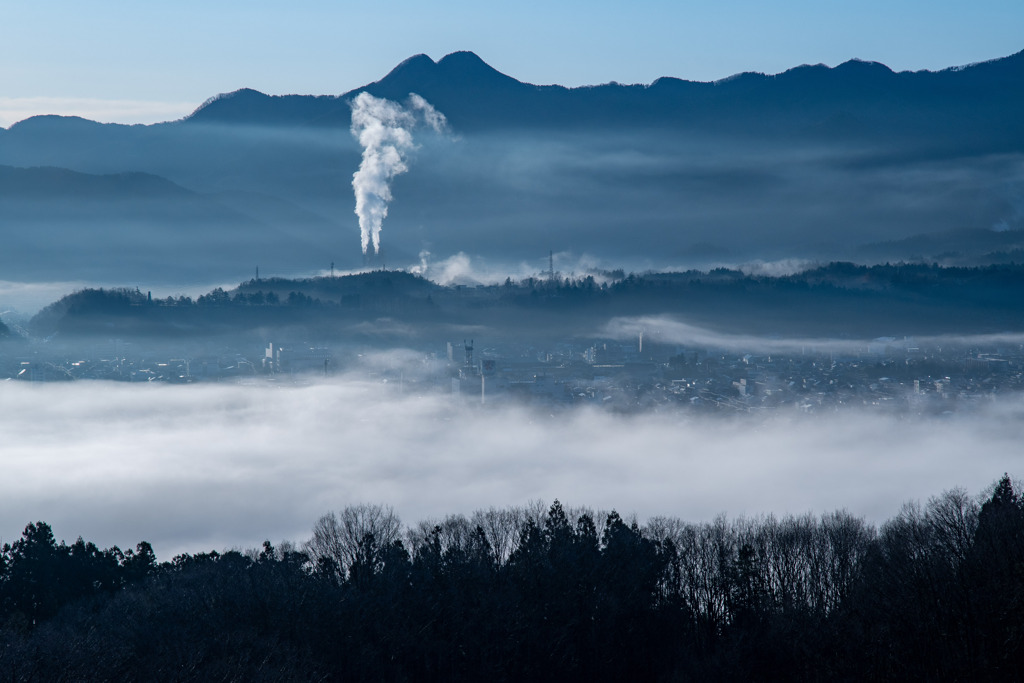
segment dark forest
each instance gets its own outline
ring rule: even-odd
[[[304,547],[265,542],[261,550],[183,554],[161,564],[145,541],[132,550],[103,549],[83,540],[58,544],[48,524],[33,523],[0,554],[0,678],[12,681],[45,680],[599,681],[782,680],[1014,680],[1024,654],[1024,502],[1007,475],[977,498],[958,488],[905,508],[878,529],[846,512],[691,523],[672,518],[652,518],[642,526],[611,513],[542,505],[481,511],[403,529],[390,507],[362,504],[322,516]]]

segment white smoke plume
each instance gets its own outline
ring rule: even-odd
[[[356,201],[355,212],[359,219],[362,252],[367,254],[371,243],[375,254],[380,253],[380,233],[383,221],[388,212],[388,204],[392,198],[390,184],[392,179],[408,170],[407,154],[415,148],[412,131],[421,121],[437,132],[443,132],[447,126],[446,118],[419,95],[411,93],[406,106],[362,92],[351,102],[352,112],[351,132],[358,140],[363,149],[361,164],[352,181]]]

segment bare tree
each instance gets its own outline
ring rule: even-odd
[[[978,524],[980,504],[962,488],[955,488],[929,500],[926,511],[926,518],[934,533],[934,543],[945,556],[948,563],[956,568],[966,559],[973,543]]]
[[[519,545],[521,531],[525,521],[525,516],[519,508],[511,507],[499,509],[492,507],[485,511],[479,509],[472,514],[471,524],[482,529],[495,557],[495,561],[500,565],[506,563],[513,551]]]
[[[372,535],[376,543],[382,547],[388,545],[399,539],[401,532],[401,522],[391,506],[385,506],[377,504],[359,504],[344,508],[340,513],[330,512],[322,516],[314,525],[312,538],[305,543],[305,550],[315,564],[325,561],[333,562],[340,576],[345,578],[357,556],[360,544],[368,535]]]
[[[414,527],[407,528],[406,538],[411,554],[415,555],[426,545],[435,541],[439,544],[438,549],[443,553],[454,548],[465,548],[474,530],[474,526],[464,515],[454,514],[446,516],[443,520],[429,519],[421,521]]]

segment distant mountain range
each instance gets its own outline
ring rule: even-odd
[[[973,263],[990,252],[1012,253],[1019,244],[986,247],[995,232],[1024,230],[1024,54],[942,71],[896,73],[878,63],[853,60],[832,68],[804,65],[776,75],[746,73],[708,84],[664,77],[648,85],[605,84],[578,88],[527,84],[494,70],[472,52],[457,52],[436,62],[422,54],[404,61],[379,81],[337,96],[268,96],[247,88],[212,98],[183,120],[147,126],[101,124],[74,117],[39,116],[0,130],[0,228],[6,244],[0,255],[0,279],[149,278],[168,283],[238,279],[258,264],[284,276],[361,263],[350,181],[362,151],[349,133],[351,100],[362,91],[401,102],[415,91],[448,117],[451,137],[416,132],[418,147],[407,174],[397,178],[382,238],[391,264],[414,263],[424,249],[441,258],[460,252],[489,261],[535,264],[541,270],[549,250],[629,268],[695,266],[788,258],[907,259],[956,251]],[[962,236],[956,249],[922,249],[915,236],[934,241],[953,233]]]
[[[0,165],[0,223],[3,227],[7,254],[1,279],[30,279],[41,267],[58,272],[74,272],[76,278],[100,281],[113,277],[138,281],[148,279],[155,261],[166,260],[171,267],[177,262],[215,274],[226,257],[247,256],[250,263],[258,264],[258,256],[272,247],[284,258],[293,253],[297,265],[312,258],[317,251],[302,231],[330,229],[327,222],[285,202],[265,197],[226,193],[215,195],[193,192],[156,175],[139,172],[97,175],[50,167],[18,168]],[[291,226],[285,233],[279,225]]]
[[[941,265],[979,265],[999,263],[1024,263],[1024,230],[995,230],[965,229],[929,234],[916,235],[899,240],[866,245],[855,252],[863,261],[892,261],[901,260],[924,263],[937,263]]]
[[[444,112],[456,129],[470,131],[543,127],[566,128],[622,126],[697,127],[707,132],[741,133],[747,136],[787,134],[828,139],[888,140],[899,138],[966,149],[1005,152],[1009,141],[1017,151],[1024,142],[1024,127],[1020,123],[1024,100],[1024,51],[1008,57],[942,71],[896,72],[877,62],[851,60],[835,67],[802,65],[780,74],[743,73],[717,82],[695,82],[665,76],[648,85],[607,84],[574,88],[530,85],[498,72],[471,52],[455,52],[436,62],[422,54],[407,59],[379,81],[338,96],[268,96],[248,88],[211,98],[183,122],[264,125],[349,126],[349,101],[360,91],[398,101],[415,91]],[[943,134],[955,138],[943,141],[936,138]]]

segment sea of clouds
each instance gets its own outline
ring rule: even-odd
[[[67,384],[5,383],[0,393],[3,475],[0,479],[0,542],[13,542],[29,521],[50,522],[58,539],[86,538],[102,546],[131,547],[140,540],[150,540],[163,561],[177,553],[256,547],[264,540],[303,542],[320,514],[362,502],[391,504],[407,525],[457,512],[555,500],[639,516],[674,515],[689,521],[708,520],[723,512],[729,516],[821,512],[844,508],[877,524],[893,516],[907,500],[924,500],[956,485],[978,493],[1004,472],[1019,473],[1024,403],[1019,397],[994,400],[970,411],[939,417],[898,418],[854,409],[810,417],[784,410],[768,415],[720,418],[673,413],[619,415],[583,408],[556,411],[514,406],[483,406],[449,395],[419,392],[410,381],[401,386],[368,380],[366,374],[284,385],[265,381],[244,384],[146,385],[84,381]]]

